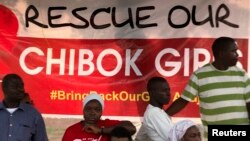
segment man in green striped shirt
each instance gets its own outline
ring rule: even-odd
[[[220,37],[213,42],[212,49],[214,57],[214,62],[207,64],[196,71],[192,74],[188,83],[183,93],[180,98],[175,101],[166,111],[170,116],[174,115],[182,109],[192,100],[197,96],[199,97],[200,101],[200,114],[202,122],[204,126],[205,132],[205,137],[207,137],[207,125],[248,125],[250,120],[249,121],[250,109],[250,81],[249,77],[246,72],[242,69],[236,66],[238,59],[238,52],[237,54],[238,47],[237,43],[234,39],[227,37]]]

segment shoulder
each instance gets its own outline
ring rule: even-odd
[[[213,68],[211,63],[209,63],[201,67],[194,71],[194,74],[198,74],[204,72],[214,71],[213,70]]]
[[[244,69],[236,66],[233,66],[229,68],[231,71],[235,71],[239,73],[245,74],[246,72]]]
[[[122,122],[123,121],[112,119],[107,119],[109,118],[101,120],[100,120],[98,124],[101,126],[113,126],[118,124]]]
[[[163,110],[157,107],[155,107],[151,105],[150,104],[147,108],[147,109],[144,114],[144,120],[153,120],[157,119],[155,120],[159,119],[159,118],[164,116],[164,118],[167,114],[166,113],[162,111]]]
[[[22,103],[21,105],[20,103],[20,108],[24,110],[24,112],[26,112],[33,115],[41,115],[41,114],[33,105]]]
[[[146,116],[150,116],[155,114],[161,112],[161,109],[157,107],[155,107],[149,104],[147,107],[147,108],[144,114]]]
[[[82,127],[81,122],[82,121],[78,122],[74,124],[69,126],[66,130],[79,129]]]
[[[73,138],[76,134],[80,134],[78,133],[82,134],[83,128],[81,124],[81,120],[80,122],[78,122],[66,128],[66,129],[63,136],[63,141],[68,140],[74,140],[70,138]]]

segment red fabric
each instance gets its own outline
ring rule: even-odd
[[[99,141],[98,139],[100,138],[100,141],[105,141],[109,141],[109,136],[105,135],[97,134],[93,134],[85,132],[83,129],[81,122],[79,122],[67,128],[64,134],[62,141],[76,141],[77,138],[77,141]],[[120,123],[120,121],[116,120],[112,120],[106,119],[104,120],[100,120],[98,123],[99,126],[102,127],[107,127],[114,126]]]

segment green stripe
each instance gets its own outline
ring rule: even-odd
[[[228,106],[230,107],[225,107],[213,109],[205,109],[201,107],[200,108],[201,113],[205,115],[216,115],[226,113],[241,112],[246,112],[246,106]]]
[[[243,82],[233,81],[231,82],[224,82],[212,83],[201,86],[200,87],[200,93],[206,91],[215,89],[228,88],[243,87],[244,89],[245,85]]]
[[[184,90],[183,94],[187,97],[191,99],[194,99],[196,96],[188,91]],[[195,84],[197,83],[194,83],[191,79],[188,84],[189,86],[190,87],[191,87],[197,91],[198,87],[199,86]]]
[[[250,92],[246,94],[245,97],[246,100],[250,99]]]
[[[219,121],[209,122],[202,120],[203,125],[207,126],[208,125],[240,125],[240,124],[244,125],[248,125],[249,123],[249,119],[245,118],[236,118],[234,119],[223,120]]]
[[[198,86],[196,83],[191,80],[190,80],[188,84],[189,86],[197,90]]]
[[[214,70],[215,71],[200,72],[196,74],[199,79],[203,79],[209,77],[224,76],[231,76],[229,77],[236,76],[243,76],[245,75],[241,72],[237,71],[232,71],[222,72]]]
[[[222,94],[217,96],[213,96],[207,97],[200,99],[201,102],[207,103],[211,103],[220,101],[235,100],[240,100],[244,99],[244,95],[239,93],[235,94]]]
[[[183,94],[184,95],[189,98],[193,100],[196,96],[195,96],[191,93],[187,91],[184,91]]]
[[[247,79],[246,84],[247,85],[249,86],[250,84],[250,79]]]

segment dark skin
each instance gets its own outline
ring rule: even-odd
[[[9,108],[14,108],[18,107],[21,100],[23,99],[25,90],[24,89],[24,84],[21,78],[11,78],[13,79],[9,79],[7,83],[6,87],[3,87],[4,96],[4,100],[3,101],[6,107]]]
[[[84,122],[82,122],[83,128],[86,132],[97,134],[101,134],[101,132],[104,134],[110,134],[114,127],[115,128],[117,126],[121,126],[127,129],[131,134],[132,136],[136,131],[136,129],[134,125],[129,121],[121,121],[121,123],[115,126],[111,127],[104,127],[102,132],[102,128],[97,125],[98,119],[99,121],[102,115],[102,107],[100,103],[96,100],[91,100],[85,105],[84,110]]]
[[[155,82],[150,90],[148,90],[150,98],[150,102],[149,102],[152,106],[157,107],[162,109],[163,107],[163,105],[168,104],[170,100],[170,88],[168,83],[166,82]]]
[[[111,137],[111,140],[109,141],[131,141],[126,137],[119,137],[121,138],[117,137]]]
[[[237,52],[238,48],[238,46],[236,42],[229,44],[227,50],[221,52],[217,55],[215,55],[215,61],[212,63],[215,68],[219,70],[226,70],[231,66],[235,66],[238,60],[238,56],[239,56]]]

